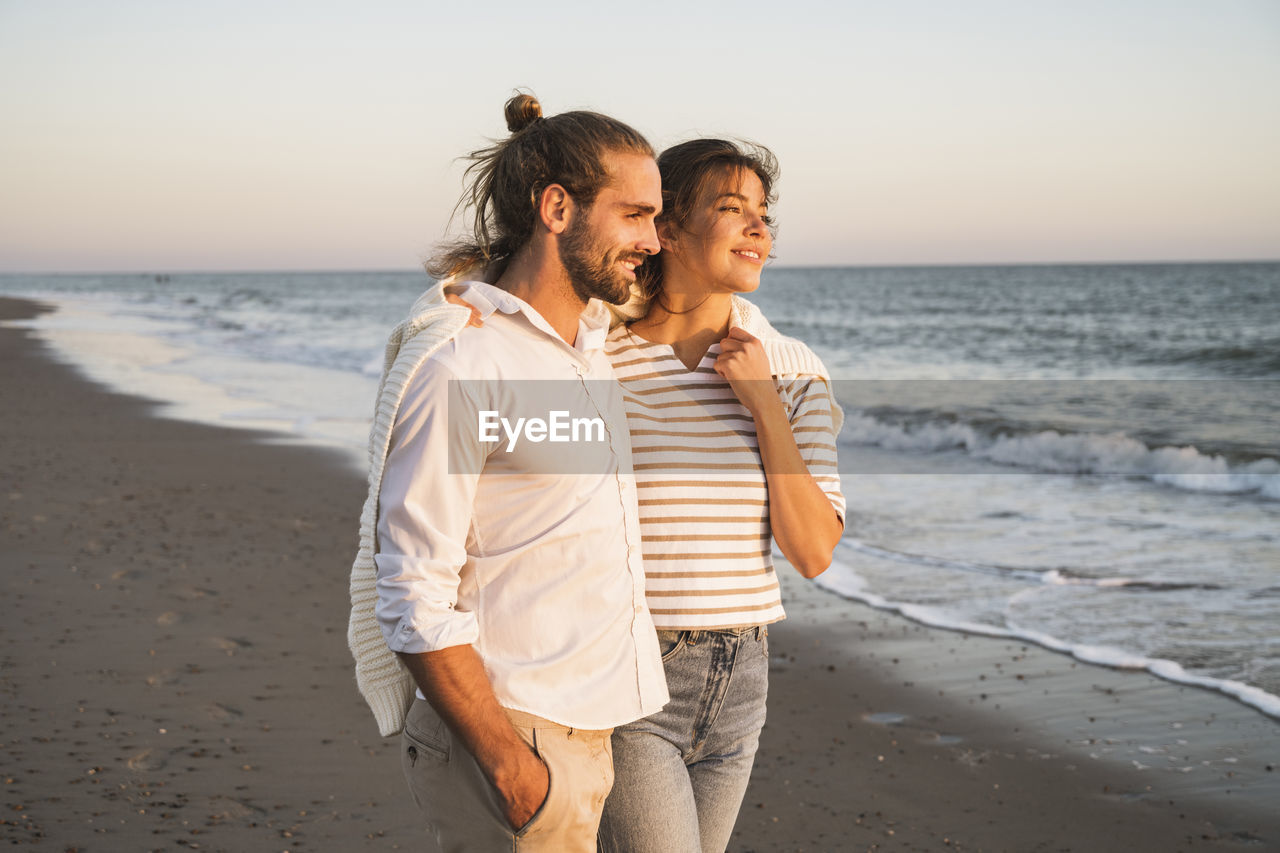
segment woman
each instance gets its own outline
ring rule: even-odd
[[[724,851],[745,792],[765,715],[768,670],[767,625],[785,617],[770,556],[770,536],[800,574],[811,579],[826,568],[842,532],[844,504],[834,457],[839,415],[819,359],[801,342],[779,336],[756,309],[736,295],[755,290],[773,245],[769,211],[777,165],[768,150],[702,138],[675,146],[659,156],[664,208],[657,225],[661,254],[642,267],[639,284],[648,312],[611,332],[606,347],[625,392],[640,508],[647,600],[657,628],[671,699],[662,712],[615,730],[612,741],[616,782],[603,812],[601,849],[624,851]]]

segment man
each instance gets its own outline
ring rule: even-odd
[[[472,155],[470,199],[476,209],[474,240],[453,246],[432,270],[460,278],[484,265],[496,283],[466,281],[458,290],[483,325],[460,334],[469,310],[444,304],[440,291],[421,300],[418,313],[392,337],[371,444],[371,491],[362,522],[362,548],[353,570],[351,642],[361,688],[386,735],[403,727],[402,762],[411,790],[443,850],[594,851],[600,813],[612,781],[609,731],[660,708],[668,698],[652,621],[645,606],[638,522],[621,398],[603,348],[610,314],[596,297],[617,304],[627,299],[636,266],[659,249],[653,221],[661,206],[660,182],[652,150],[636,131],[606,116],[578,111],[543,119],[536,99],[520,94],[505,105],[511,137]],[[533,442],[489,443],[476,424],[504,409],[531,411],[544,404],[538,382],[550,379],[572,406],[622,428],[609,429],[603,464],[575,476],[549,470]],[[374,613],[386,645],[371,643]],[[392,650],[413,678],[405,679],[386,651]],[[403,715],[413,684],[419,697]]]

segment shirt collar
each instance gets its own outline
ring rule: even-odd
[[[485,320],[496,311],[509,315],[522,314],[531,325],[568,347],[568,345],[538,311],[522,299],[487,282],[470,280],[458,283],[458,295],[480,312],[481,320]],[[612,315],[600,300],[590,299],[579,320],[578,331],[573,349],[584,354],[603,348]]]

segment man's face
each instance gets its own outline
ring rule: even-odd
[[[584,302],[594,297],[612,304],[624,304],[630,296],[630,285],[636,280],[635,267],[660,249],[653,221],[661,209],[661,184],[656,162],[646,155],[613,152],[605,156],[604,163],[611,178],[589,207],[579,207],[559,243],[559,254],[575,293]]]

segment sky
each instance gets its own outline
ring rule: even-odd
[[[517,86],[534,91],[548,115],[581,107],[607,112],[642,130],[658,148],[703,135],[743,137],[770,146],[781,162],[778,265],[875,265],[1280,259],[1280,4],[1274,0],[1020,0],[722,3],[456,2],[199,2],[0,0],[0,272],[416,268],[445,235],[462,186],[463,154],[506,134],[501,105]]]

